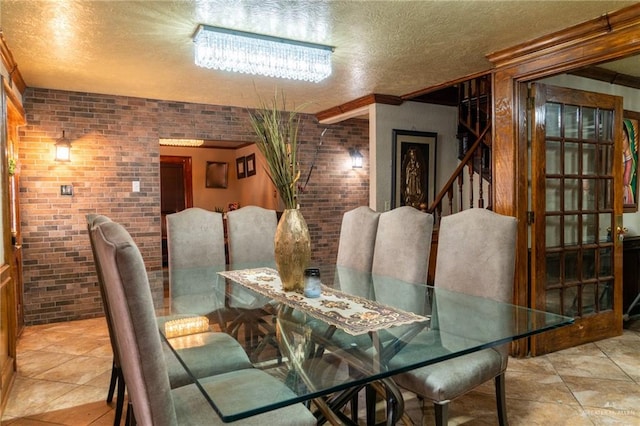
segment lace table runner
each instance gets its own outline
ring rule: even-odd
[[[336,327],[351,335],[356,335],[400,325],[404,325],[416,322],[429,321],[426,317],[381,304],[377,302],[356,296],[322,285],[322,295],[317,298],[308,298],[296,292],[283,292],[281,281],[277,271],[271,268],[249,269],[219,272],[219,274],[260,294],[299,310],[313,317]]]

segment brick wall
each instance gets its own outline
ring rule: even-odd
[[[160,306],[163,293],[162,284],[158,137],[195,137],[223,140],[254,140],[245,109],[226,106],[205,105],[42,89],[28,89],[23,100],[28,124],[20,129],[19,150],[21,221],[24,252],[24,300],[25,324],[30,325],[102,316],[102,309],[85,222],[86,213],[102,213],[123,224],[139,246],[146,263],[155,303]],[[334,126],[325,133],[313,172],[305,193],[300,196],[301,208],[311,231],[314,261],[320,263],[335,261],[342,212],[368,203],[368,122],[352,120]],[[303,116],[300,138],[300,157],[304,179],[316,150],[323,129],[312,116]],[[54,159],[54,142],[63,131],[72,142],[71,163],[56,163]],[[363,170],[354,170],[346,167],[349,149],[356,145],[365,157]],[[60,195],[60,185],[73,185],[73,197]],[[131,193],[132,180],[140,180],[141,192]]]

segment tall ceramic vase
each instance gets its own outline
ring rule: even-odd
[[[309,230],[303,216],[298,209],[285,209],[276,229],[275,240],[275,259],[277,268],[280,276],[284,291],[295,291],[302,292],[304,288],[304,271],[308,266],[311,255]]]

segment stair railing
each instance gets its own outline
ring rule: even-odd
[[[474,206],[475,193],[478,193],[477,203],[480,208],[485,208],[485,191],[488,196],[487,209],[492,207],[491,173],[490,148],[484,141],[491,127],[489,123],[467,151],[447,182],[436,196],[432,204],[428,207],[427,212],[433,214],[435,225],[439,225],[442,215],[452,214]],[[465,186],[464,179],[465,168],[468,172],[469,185]],[[457,188],[457,205],[454,206],[454,196]],[[474,185],[474,176],[479,176],[478,182]],[[463,201],[468,198],[468,204]],[[484,185],[489,186],[485,190]],[[467,193],[465,198],[465,188]],[[445,204],[448,209],[444,209]],[[488,157],[489,161],[485,161]]]

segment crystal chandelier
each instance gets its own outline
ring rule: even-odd
[[[331,75],[331,56],[333,48],[328,46],[273,37],[215,27],[200,25],[194,35],[195,51],[195,64],[202,67],[227,71],[314,82],[318,82]]]

